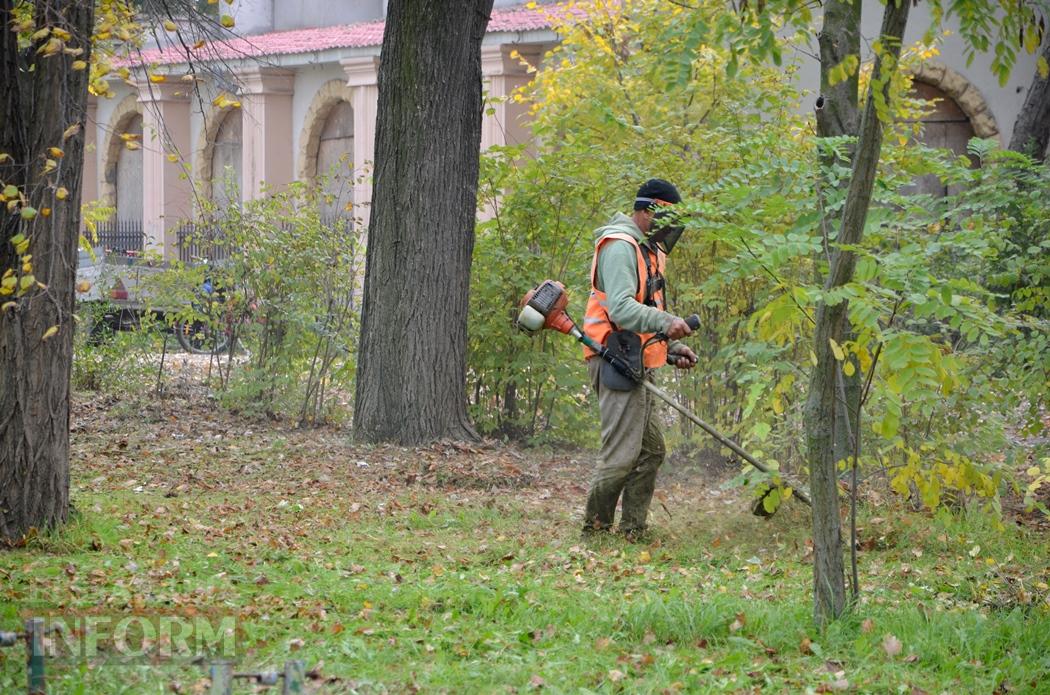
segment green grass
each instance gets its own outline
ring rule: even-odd
[[[13,629],[28,615],[235,615],[238,626],[237,669],[277,668],[288,658],[301,658],[330,680],[313,682],[325,692],[518,692],[541,687],[550,692],[820,692],[846,685],[859,692],[1050,692],[1050,614],[1047,539],[977,514],[923,516],[894,509],[865,509],[861,538],[872,541],[860,555],[861,603],[823,633],[812,627],[807,514],[787,507],[767,522],[750,517],[745,505],[709,499],[698,483],[664,484],[673,518],[659,510],[654,541],[635,545],[615,537],[584,542],[576,529],[581,496],[561,469],[533,486],[442,488],[404,482],[428,460],[453,467],[474,456],[500,458],[499,450],[448,458],[430,451],[352,448],[305,434],[271,440],[229,436],[221,444],[186,447],[203,458],[157,464],[167,453],[132,436],[126,450],[112,447],[112,438],[89,446],[95,455],[75,468],[76,517],[62,531],[34,539],[26,548],[0,554],[0,629]],[[160,693],[204,687],[205,666],[183,657],[164,660],[56,660],[48,663],[52,693]],[[0,649],[0,692],[19,692],[25,681],[22,650]],[[901,642],[900,654],[886,654],[887,635]],[[186,479],[192,482],[174,498],[164,494]],[[476,470],[493,471],[502,464],[486,461]],[[115,656],[113,645],[103,643],[103,655]]]

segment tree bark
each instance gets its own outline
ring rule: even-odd
[[[469,275],[474,236],[482,109],[480,48],[493,0],[391,0],[388,7],[379,71],[374,189],[368,242],[354,420],[355,433],[359,439],[413,445],[440,438],[476,438],[467,416],[465,389]]]
[[[1037,68],[1024,103],[1015,123],[1009,146],[1010,150],[1028,154],[1041,162],[1045,159],[1050,138],[1050,79],[1041,76]],[[1050,63],[1050,38],[1044,38],[1041,57]]]
[[[814,616],[818,625],[823,625],[840,615],[845,606],[845,593],[840,514],[833,432],[841,412],[837,407],[836,371],[841,368],[831,352],[829,339],[842,340],[846,325],[847,301],[832,305],[819,303],[816,310],[814,351],[818,360],[812,371],[805,413],[807,456],[811,474],[811,494],[813,506],[814,577]],[[897,63],[910,5],[909,0],[886,3],[881,32],[884,55],[877,57],[861,123],[850,184],[837,238],[840,244],[857,244],[862,240],[865,221],[871,199],[882,143],[882,125],[875,110],[876,96],[874,89],[882,89],[882,99],[889,101],[889,76],[898,69]],[[856,260],[852,252],[837,247],[832,254],[829,273],[823,285],[827,291],[851,282]]]
[[[819,34],[821,99],[816,112],[817,132],[818,137],[856,136],[860,120],[859,97],[859,74],[861,1],[829,0],[825,2],[822,28]],[[853,450],[852,436],[859,436],[848,424],[856,418],[860,397],[859,369],[850,377],[843,375],[845,398],[837,398],[838,408],[833,437],[835,461],[847,458]],[[832,85],[831,70],[850,56],[858,56],[858,68],[845,80]],[[823,231],[838,228],[839,218],[828,211],[826,201],[822,200],[823,217],[820,224]],[[853,336],[847,320],[843,338],[849,340]],[[834,164],[831,154],[824,156],[826,167]],[[847,150],[852,158],[855,144]]]
[[[816,115],[818,137],[831,137],[856,134],[860,119],[858,100],[859,68],[847,79],[831,85],[830,69],[841,63],[849,56],[857,56],[859,61],[860,45],[861,2],[854,0],[828,0],[825,4],[822,28],[818,36],[820,52],[820,94],[823,99]]]
[[[14,0],[0,0],[0,62],[0,152],[9,155],[0,165],[0,181],[18,187],[38,213],[32,220],[23,220],[19,211],[0,210],[0,276],[10,269],[22,276],[24,256],[20,257],[10,239],[21,233],[29,239],[32,273],[39,283],[24,294],[0,296],[0,423],[0,541],[17,544],[30,530],[54,527],[67,519],[69,499],[69,385],[72,357],[74,290],[79,230],[79,215],[87,94],[87,70],[73,71],[73,60],[88,61],[94,9],[92,0],[37,0],[32,4],[37,28],[60,27],[72,35],[65,47],[84,51],[77,57],[60,51],[50,56],[36,53],[42,41],[20,50],[12,24]],[[80,131],[63,139],[64,130],[79,123]],[[44,171],[48,158],[56,162],[52,171]],[[61,187],[69,192],[63,201],[56,193]],[[61,154],[47,150],[60,147]],[[55,326],[58,333],[47,334]]]

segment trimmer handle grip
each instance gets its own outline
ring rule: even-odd
[[[700,325],[700,317],[694,313],[684,319],[686,323],[689,327],[691,331],[695,331],[699,329]]]

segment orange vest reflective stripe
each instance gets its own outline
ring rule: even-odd
[[[614,328],[608,314],[607,294],[596,287],[599,252],[603,244],[611,240],[616,239],[629,242],[635,248],[638,274],[637,292],[634,298],[640,303],[644,303],[647,283],[647,264],[643,253],[649,254],[649,264],[660,275],[664,274],[666,256],[662,252],[645,249],[631,236],[625,233],[612,233],[599,238],[596,243],[591,272],[592,289],[586,307],[583,332],[594,341],[604,345]],[[643,356],[643,364],[645,368],[657,368],[667,363],[667,341],[660,341],[650,344],[645,350]],[[666,310],[662,288],[653,294],[652,299],[659,310]],[[584,356],[587,360],[596,355],[594,351],[584,346]],[[643,344],[655,334],[640,332],[639,336]]]

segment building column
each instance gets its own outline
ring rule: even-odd
[[[528,83],[532,78],[529,68],[521,63],[521,58],[510,56],[515,50],[532,66],[538,66],[542,55],[541,46],[517,46],[510,44],[482,46],[481,60],[486,100],[482,126],[481,149],[484,150],[495,145],[513,145],[530,142],[526,119],[528,110],[528,103],[511,101],[510,97],[517,88]]]
[[[264,183],[271,188],[284,186],[294,180],[292,117],[292,102],[294,75],[293,71],[265,68],[260,68],[238,74],[241,85],[242,135],[242,201],[261,197]]]
[[[369,177],[361,183],[355,183],[353,193],[354,214],[361,218],[363,226],[367,227],[370,214],[370,203],[372,195],[371,174],[370,164],[374,162],[374,155],[378,94],[377,82],[379,59],[375,56],[342,60],[341,64],[347,77],[347,86],[352,89],[351,105],[353,110],[354,122],[353,164],[355,177],[359,176],[369,165]]]
[[[192,184],[187,173],[188,161],[191,152],[189,88],[170,75],[171,83],[153,84],[144,82],[139,85],[139,100],[143,107],[143,212],[144,246],[146,250],[161,253],[165,259],[177,257],[177,231],[180,221],[191,217],[193,210]]]
[[[98,169],[98,139],[97,135],[98,125],[96,121],[97,117],[97,99],[91,95],[88,100],[85,121],[82,125],[85,134],[84,147],[84,161],[81,188],[81,203],[85,204],[98,199],[99,184]]]

